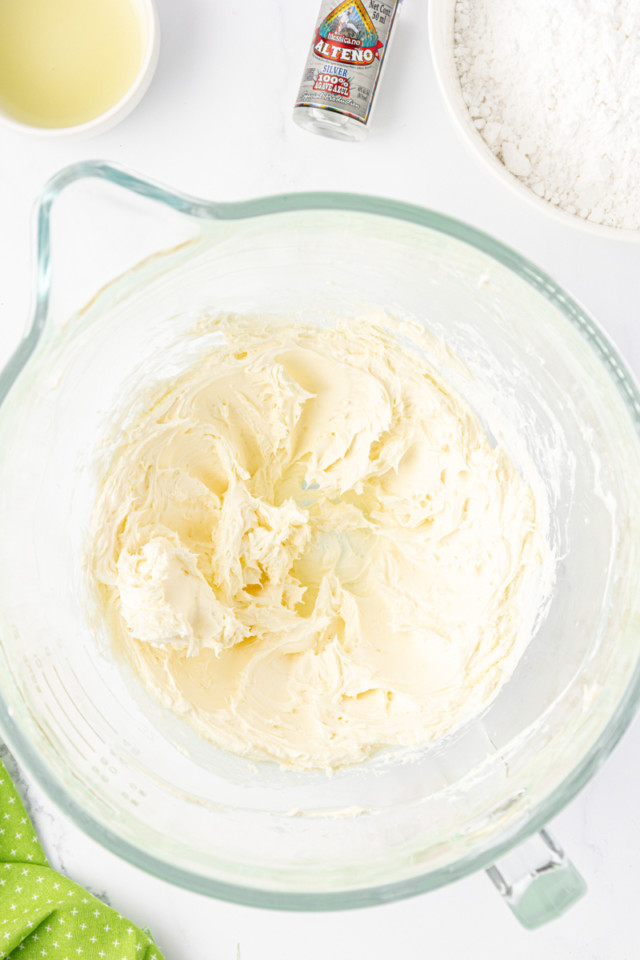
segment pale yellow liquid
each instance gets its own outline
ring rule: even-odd
[[[133,0],[0,0],[0,111],[23,123],[45,128],[69,127],[87,122],[106,112],[123,97],[134,81],[140,69],[144,54],[144,39],[141,19]]]

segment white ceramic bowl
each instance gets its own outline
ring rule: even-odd
[[[80,137],[101,133],[114,126],[130,114],[142,99],[149,87],[157,66],[159,55],[160,31],[155,0],[133,0],[141,21],[145,45],[144,55],[137,76],[125,94],[107,111],[84,123],[71,126],[51,128],[32,125],[19,121],[0,109],[0,123],[19,132],[47,138]]]
[[[507,170],[504,164],[497,158],[474,125],[463,97],[454,57],[454,21],[456,0],[432,0],[429,4],[429,26],[431,53],[437,80],[445,102],[459,132],[474,155],[511,191],[541,212],[559,222],[576,228],[592,236],[636,242],[640,242],[640,231],[617,228],[590,222],[581,217],[569,213],[538,196]]]

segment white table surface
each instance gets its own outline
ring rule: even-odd
[[[363,145],[340,144],[305,133],[293,124],[290,113],[320,0],[158,0],[163,39],[158,73],[143,103],[120,126],[98,137],[80,142],[30,139],[0,128],[0,360],[4,361],[26,327],[31,294],[31,210],[42,183],[60,167],[80,159],[96,157],[117,161],[193,194],[224,201],[292,190],[335,189],[386,195],[441,210],[489,231],[543,267],[593,312],[638,375],[640,371],[640,342],[638,302],[640,247],[615,241],[604,242],[557,224],[515,198],[483,170],[457,137],[435,85],[428,47],[427,0],[407,0],[403,8],[370,137]],[[521,930],[484,875],[476,875],[450,887],[400,903],[353,912],[315,915],[268,912],[209,900],[151,878],[97,846],[55,809],[32,782],[19,780],[53,865],[153,932],[167,960],[234,960],[238,943],[242,960],[358,960],[479,958],[533,960],[636,960],[640,848],[640,723],[636,721],[601,772],[551,826],[589,883],[589,895],[563,918],[534,934]]]

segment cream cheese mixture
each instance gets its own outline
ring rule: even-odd
[[[151,397],[146,412],[129,425],[107,472],[94,515],[93,568],[115,637],[149,690],[221,748],[298,767],[331,768],[363,759],[384,745],[416,745],[437,738],[483,709],[510,675],[520,654],[524,606],[546,550],[534,495],[501,448],[493,447],[469,405],[424,360],[415,344],[367,322],[342,321],[327,329],[275,319],[225,318],[216,321],[224,342]]]

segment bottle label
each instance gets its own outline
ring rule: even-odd
[[[320,11],[319,20],[295,107],[315,107],[333,110],[364,123],[368,120],[397,6],[399,0],[347,0],[336,6],[334,0],[323,0]]]

